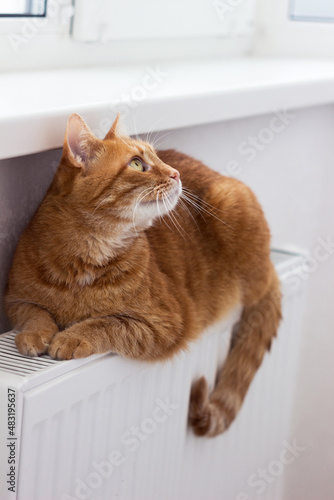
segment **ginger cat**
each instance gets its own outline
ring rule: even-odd
[[[209,395],[206,380],[202,377],[192,386],[189,419],[197,435],[215,436],[227,429],[237,414],[250,384],[276,332],[281,317],[280,308],[281,299],[278,279],[270,259],[270,233],[261,208],[250,189],[235,179],[224,177],[192,158],[172,150],[156,152],[150,144],[118,134],[118,117],[103,141],[96,139],[80,116],[73,114],[68,121],[61,162],[45,198],[19,241],[9,278],[6,300],[7,313],[14,327],[22,332],[16,335],[16,344],[20,353],[31,356],[47,353],[53,358],[61,360],[82,357],[110,351],[126,357],[150,361],[168,359],[198,337],[207,326],[221,318],[237,305],[243,305],[242,317],[234,330],[230,351],[213,392]]]

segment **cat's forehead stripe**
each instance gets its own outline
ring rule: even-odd
[[[148,162],[152,162],[156,160],[156,156],[150,149],[150,148],[144,146],[143,148],[140,148],[142,152],[142,157]]]

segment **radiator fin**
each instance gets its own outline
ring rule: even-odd
[[[25,356],[19,353],[15,344],[15,340],[16,332],[11,332],[0,336],[0,370],[24,376],[37,372],[58,363],[57,361],[52,359],[48,356],[44,355],[37,357],[33,357]]]

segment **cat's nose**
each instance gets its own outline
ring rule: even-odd
[[[176,181],[179,181],[180,179],[180,174],[177,170],[173,169],[170,174],[169,176]]]

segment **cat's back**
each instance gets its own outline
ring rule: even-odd
[[[183,190],[180,203],[176,209],[182,211],[185,204],[191,211],[205,219],[205,223],[209,225],[218,235],[222,234],[225,240],[230,237],[234,240],[236,232],[241,236],[256,228],[258,233],[268,233],[268,227],[264,217],[262,209],[256,197],[250,188],[242,182],[232,177],[224,176],[208,167],[200,161],[183,153],[171,149],[158,152],[159,157],[165,162],[180,172]]]
[[[162,240],[169,243],[171,237],[174,248],[178,246],[178,255],[183,255],[182,259],[190,269],[202,269],[201,277],[208,278],[208,292],[213,282],[218,286],[217,277],[234,281],[259,282],[259,290],[266,279],[270,266],[270,231],[260,204],[251,189],[239,180],[222,175],[206,166],[200,161],[174,150],[158,151],[158,156],[165,162],[180,172],[183,190],[180,201],[175,211],[176,227],[171,231],[165,229],[161,223],[159,230],[160,235],[169,232],[170,238],[162,236]],[[168,221],[169,226],[173,221]],[[165,249],[160,252],[161,256]]]
[[[179,171],[185,196],[193,194],[205,202],[211,204],[213,208],[220,209],[224,203],[225,217],[232,217],[233,220],[236,215],[240,214],[243,208],[249,213],[251,206],[258,206],[256,198],[248,186],[234,178],[222,175],[218,172],[206,166],[203,162],[188,155],[172,149],[158,151],[158,156],[166,163]],[[237,206],[239,209],[236,213]]]
[[[203,194],[211,187],[215,180],[222,180],[223,178],[221,175],[208,167],[199,160],[173,149],[166,150],[162,150],[157,152],[160,159],[167,164],[177,169],[180,173],[182,184],[185,186],[195,190],[198,195]]]

